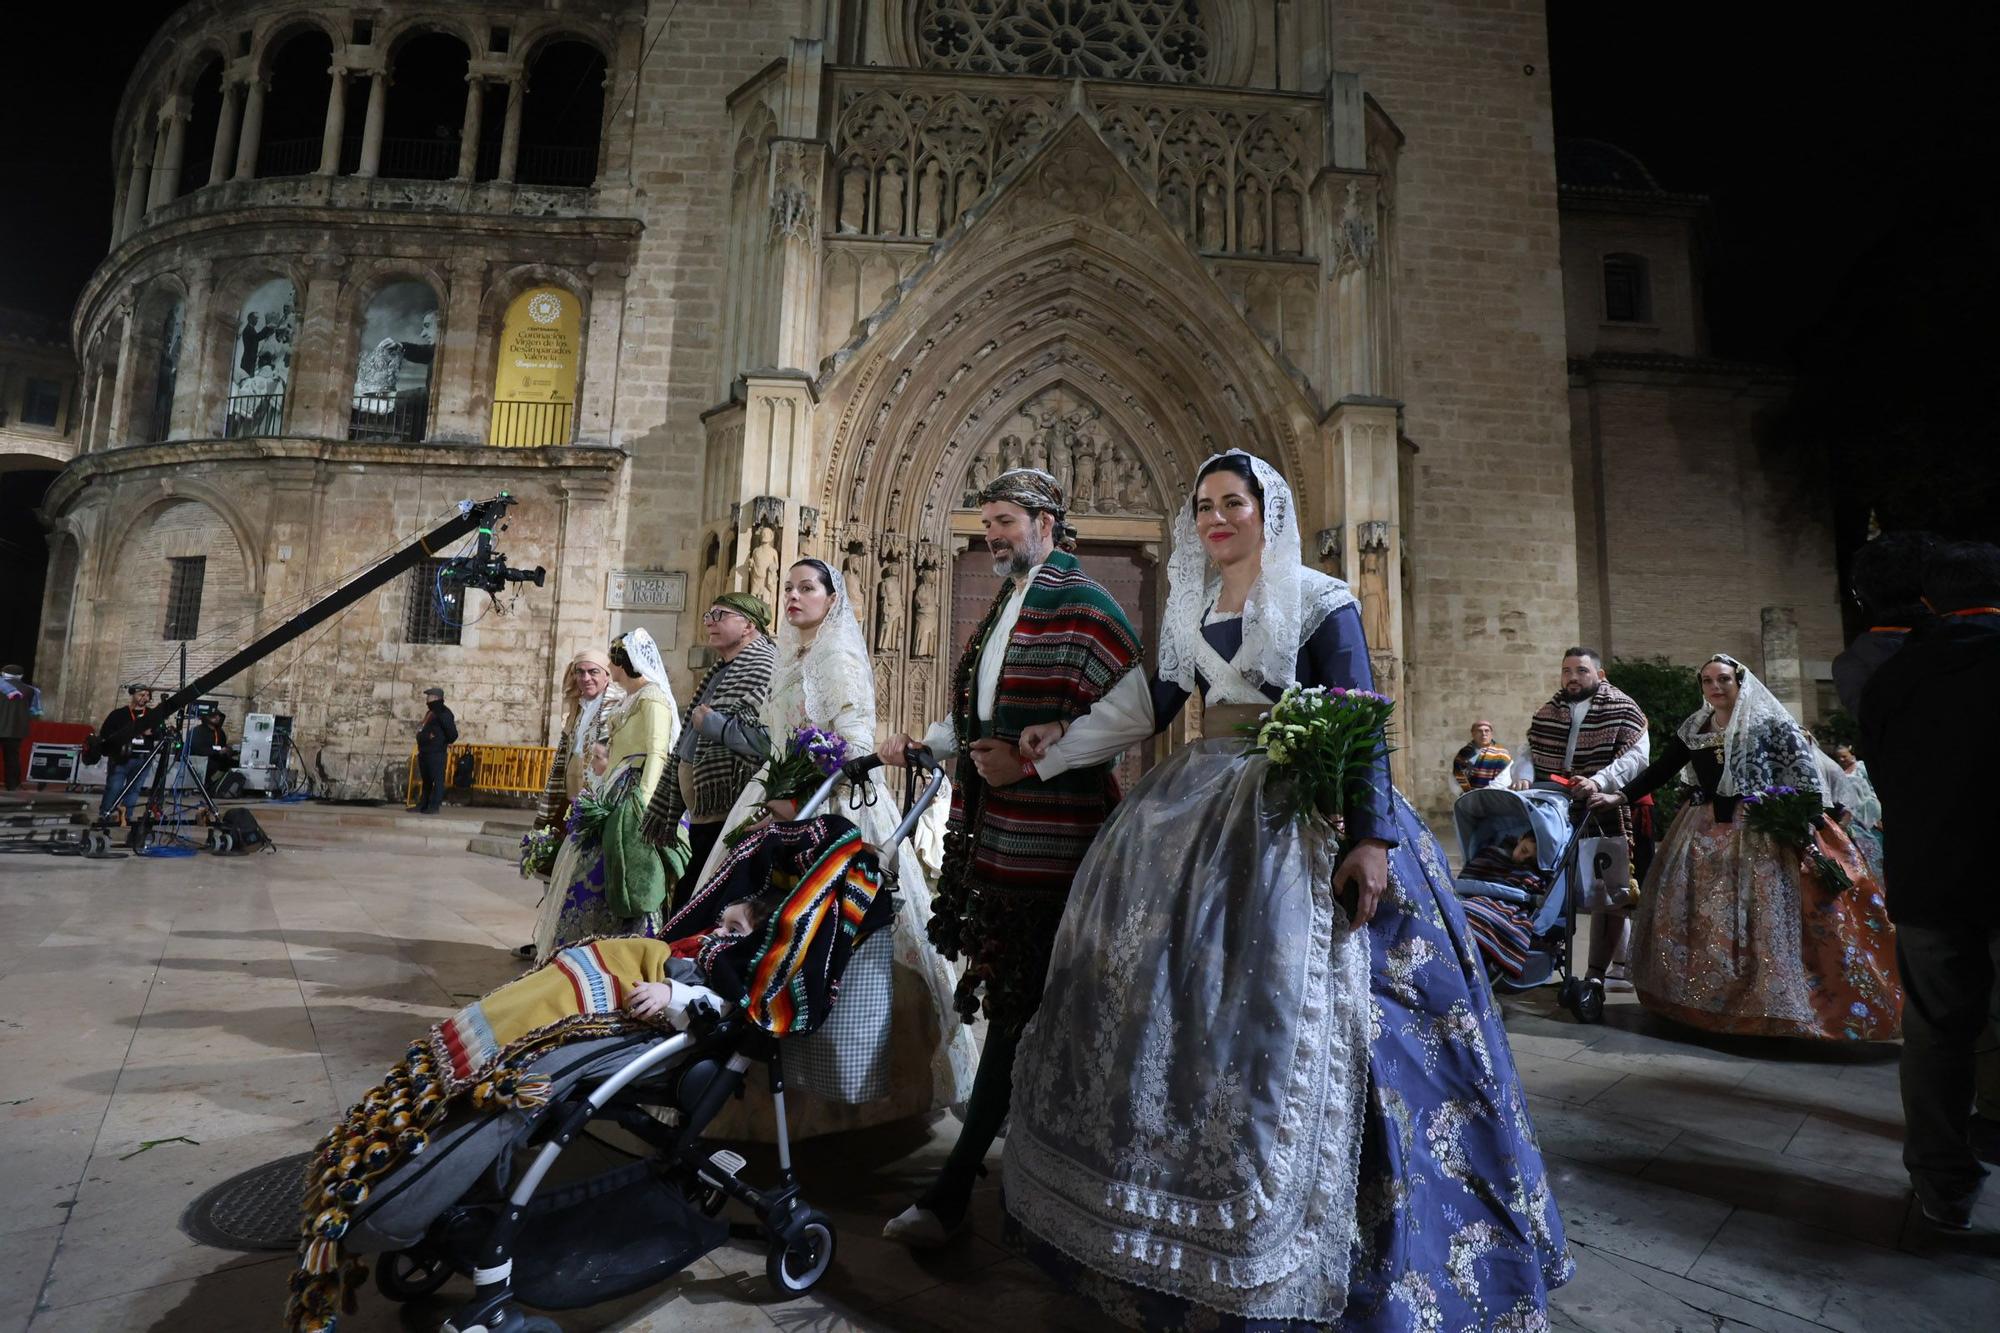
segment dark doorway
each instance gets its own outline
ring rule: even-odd
[[[176,195],[183,194],[217,182],[210,180],[210,168],[221,119],[223,64],[219,57],[209,62],[190,88],[190,120],[186,136],[181,179],[176,185]],[[225,180],[233,164],[225,164],[223,175]]]
[[[45,665],[35,662],[48,560],[48,546],[36,512],[50,484],[58,474],[55,470],[25,469],[0,472],[0,566],[9,572],[0,582],[0,664],[18,663],[27,668],[30,681],[49,674]]]
[[[427,32],[410,37],[396,48],[392,57],[393,75],[388,89],[380,173],[384,178],[444,180],[457,176],[468,86],[469,52],[462,41],[445,33]]]
[[[312,174],[319,166],[331,84],[332,45],[326,34],[316,29],[305,29],[290,38],[274,53],[269,66],[269,89],[265,98],[256,175],[262,177]]]
[[[1159,592],[1156,568],[1137,543],[1083,542],[1077,555],[1084,572],[1104,586],[1122,608],[1145,646],[1145,668],[1150,671],[1157,660],[1153,632],[1159,614]],[[1002,584],[981,539],[973,538],[973,548],[959,555],[952,570],[952,653],[948,665],[954,670]],[[1124,753],[1115,769],[1121,789],[1128,791],[1155,761],[1157,746],[1145,742]]]
[[[520,155],[516,178],[524,184],[588,187],[596,181],[604,108],[606,59],[596,48],[578,41],[560,40],[542,46],[530,63],[520,131]]]

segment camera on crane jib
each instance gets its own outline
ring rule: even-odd
[[[488,551],[447,561],[440,571],[440,580],[448,587],[456,584],[498,595],[508,583],[525,582],[540,587],[545,585],[546,570],[540,566],[529,569],[509,567],[502,552]]]

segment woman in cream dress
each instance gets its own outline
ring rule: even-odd
[[[948,802],[941,795],[912,839],[897,849],[898,895],[894,930],[879,932],[856,953],[842,979],[839,1004],[819,1031],[786,1043],[787,1121],[793,1139],[883,1123],[954,1105],[969,1095],[978,1044],[951,1008],[957,975],[929,943],[930,881],[941,851],[941,825]],[[866,644],[840,575],[818,560],[806,559],[791,566],[780,591],[783,615],[777,636],[778,667],[757,728],[726,724],[700,708],[689,721],[741,753],[760,755],[783,746],[794,729],[808,724],[843,737],[851,756],[873,752],[877,725],[875,682]],[[860,791],[844,784],[827,809],[854,822],[867,842],[882,847],[902,816],[883,772],[877,771]],[[770,1102],[762,1083],[754,1083],[743,1102],[726,1110],[712,1131],[720,1137],[771,1137]],[[732,831],[760,814],[762,782],[753,778],[723,825]],[[729,853],[724,836],[701,871],[705,884]]]

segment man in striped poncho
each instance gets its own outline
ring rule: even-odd
[[[1076,870],[1118,796],[1107,763],[1042,780],[1016,750],[1018,738],[1029,726],[1052,721],[1066,723],[1086,712],[1139,660],[1139,639],[1115,599],[1081,571],[1069,545],[1062,489],[1046,471],[1019,469],[1004,474],[979,494],[983,523],[996,570],[1005,580],[957,666],[951,717],[932,726],[921,743],[939,757],[957,760],[953,803],[929,932],[945,957],[967,959],[956,1002],[967,1023],[984,1011],[990,1026],[960,1135],[943,1173],[917,1204],[889,1223],[885,1237],[916,1246],[939,1245],[962,1226],[974,1180],[1008,1110],[1014,1052],[1023,1027],[1039,1005],[1051,949]],[[892,737],[880,750],[887,762],[902,763],[910,738]]]

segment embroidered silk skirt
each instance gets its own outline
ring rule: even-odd
[[[1501,1022],[1439,847],[1399,794],[1388,888],[1371,922],[1355,931],[1331,896],[1331,862],[1266,789],[1270,765],[1232,740],[1186,746],[1148,775],[1108,822],[1076,879],[1040,1010],[1022,1038],[1003,1170],[1011,1238],[1042,1266],[1126,1325],[1149,1328],[1530,1329],[1544,1327],[1548,1293],[1574,1271]]]
[[[1825,888],[1797,854],[1738,821],[1722,824],[1704,803],[1688,807],[1677,816],[1654,860],[1635,916],[1630,975],[1642,1005],[1675,1021],[1717,1033],[1836,1040],[1890,1040],[1899,1036],[1902,994],[1895,958],[1895,942],[1879,883],[1840,828],[1822,819],[1818,836],[1820,849],[1844,868],[1854,885],[1836,896]]]

